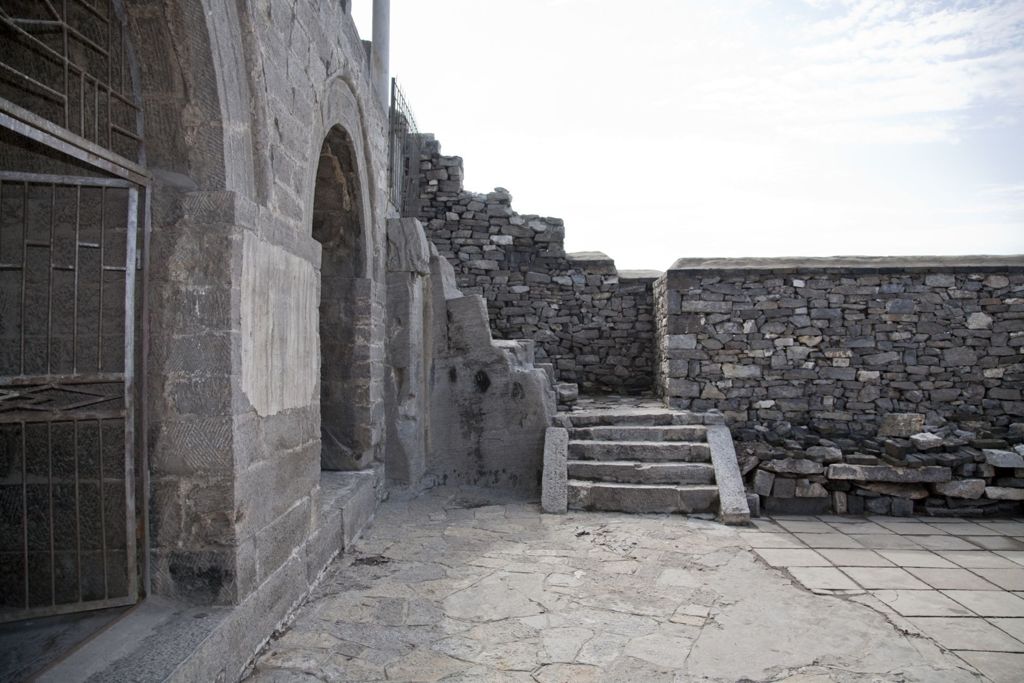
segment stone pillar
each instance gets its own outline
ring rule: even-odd
[[[371,70],[373,82],[379,98],[385,110],[388,109],[390,93],[389,60],[390,20],[390,0],[373,0],[372,23]]]

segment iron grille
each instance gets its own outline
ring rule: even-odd
[[[389,153],[389,173],[391,200],[401,211],[405,180],[409,176],[408,159],[404,149],[407,136],[418,133],[416,122],[406,98],[398,84],[397,79],[391,78]]]
[[[137,593],[134,493],[134,287],[139,188],[125,180],[0,172],[0,621],[133,603]]]
[[[4,45],[0,55],[0,97],[24,109],[132,162],[139,162],[141,149],[140,125],[141,111],[134,95],[124,24],[111,0],[0,0],[0,41]]]

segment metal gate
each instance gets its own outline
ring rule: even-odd
[[[0,621],[132,603],[137,596],[134,493],[133,335],[138,188],[124,180],[0,173],[0,438],[0,597]]]
[[[136,438],[135,340],[137,234],[148,175],[141,165],[141,112],[133,88],[124,18],[119,0],[0,0],[0,161],[5,162],[0,174],[0,622],[134,603],[139,593],[135,484]]]

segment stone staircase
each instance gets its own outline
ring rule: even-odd
[[[555,450],[562,450],[558,444],[564,440],[565,505],[568,509],[654,513],[713,513],[727,523],[742,524],[750,521],[750,509],[729,432],[721,415],[712,413],[705,414],[650,407],[593,408],[560,413],[556,419],[566,434],[547,434]],[[552,463],[559,473],[563,471],[560,463]],[[562,455],[552,455],[557,461]]]

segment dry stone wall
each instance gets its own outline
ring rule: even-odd
[[[1024,259],[1017,257],[944,258],[679,260],[655,285],[658,323],[657,373],[659,390],[672,407],[722,411],[733,429],[749,483],[769,511],[788,512],[979,514],[1017,511],[1023,498],[1024,382]]]
[[[582,392],[642,393],[653,388],[653,313],[652,284],[659,273],[617,271],[612,260],[601,253],[566,254],[564,250],[564,226],[561,219],[519,214],[512,209],[510,192],[500,188],[488,194],[471,193],[463,189],[463,163],[461,157],[441,155],[439,143],[430,135],[416,135],[408,141],[406,161],[409,166],[404,214],[419,218],[436,250],[453,265],[459,288],[465,293],[485,296],[492,332],[497,339],[534,339],[538,360],[552,362],[559,381],[579,384]]]

